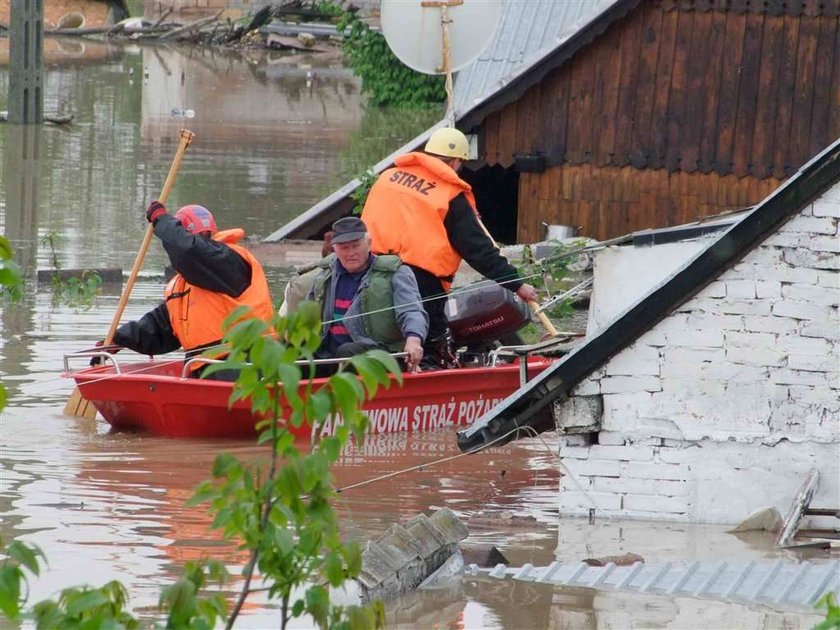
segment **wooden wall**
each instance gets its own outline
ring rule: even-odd
[[[517,242],[532,242],[543,240],[544,228],[541,222],[581,227],[580,234],[601,240],[643,229],[687,223],[725,211],[743,209],[766,197],[782,183],[775,176],[761,180],[751,177],[739,178],[733,174],[670,172],[665,169],[650,169],[638,170],[633,167],[600,167],[591,164],[575,165],[553,166],[543,173],[520,173],[519,186]]]
[[[768,187],[740,184],[739,178],[781,181],[840,135],[840,0],[794,2],[730,0],[648,0],[528,91],[520,99],[486,118],[479,129],[487,164],[513,165],[515,154],[545,153],[549,165],[590,165],[593,177],[599,168],[609,170],[608,182],[631,181],[649,168],[664,171],[654,178],[663,188],[654,193],[659,200],[703,187],[709,178],[698,178],[697,185],[682,184],[674,190],[668,173],[712,175],[719,186],[737,185],[748,190],[736,202],[747,206],[760,200]],[[609,212],[630,212],[630,208],[616,204],[615,196],[592,188],[592,199],[568,200],[562,196],[542,206],[525,199],[545,199],[545,191],[558,188],[549,182],[555,175],[524,174],[520,181],[519,240],[531,231],[525,226],[540,221],[601,226],[591,236],[602,238],[618,235],[611,226],[625,225],[619,231],[680,223],[687,212],[677,210],[687,202],[679,200],[669,203],[672,213],[645,207],[633,208],[634,218],[609,219]],[[587,203],[608,215],[588,216]],[[726,204],[707,203],[706,210],[728,209]],[[528,214],[536,210],[544,213],[536,220]],[[574,200],[574,211],[563,205]]]

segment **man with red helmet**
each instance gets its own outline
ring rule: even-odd
[[[163,303],[139,319],[119,326],[114,337],[114,343],[143,354],[163,354],[183,347],[189,359],[219,344],[224,334],[222,323],[239,306],[249,307],[249,316],[270,320],[273,315],[273,306],[263,268],[253,255],[238,243],[244,236],[243,229],[217,231],[215,220],[209,210],[199,205],[184,206],[171,216],[159,201],[152,201],[145,213],[177,274],[166,286]],[[215,373],[214,378],[226,380],[235,378],[235,374]],[[204,366],[195,364],[192,376],[199,376]]]

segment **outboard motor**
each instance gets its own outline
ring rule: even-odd
[[[445,306],[445,312],[455,347],[467,346],[469,353],[483,354],[499,345],[515,345],[523,343],[516,333],[530,321],[530,313],[527,305],[513,293],[495,282],[486,280],[471,286],[465,290],[457,291],[450,295]]]

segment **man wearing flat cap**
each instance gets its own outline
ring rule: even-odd
[[[428,316],[425,312],[413,272],[400,261],[399,257],[391,255],[372,255],[370,248],[370,237],[364,223],[358,217],[345,217],[332,224],[332,254],[322,260],[305,298],[321,303],[323,324],[322,342],[317,354],[317,358],[348,357],[376,348],[406,353],[405,363],[408,371],[416,371],[423,356],[422,346],[428,333]]]

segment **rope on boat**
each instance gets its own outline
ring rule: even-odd
[[[419,301],[402,304],[399,306],[405,306],[413,304],[421,304],[446,297],[465,294],[482,289],[477,285],[484,281],[479,281],[454,290],[448,293],[442,293],[423,298]],[[397,305],[364,312],[358,314],[321,322],[325,325],[330,325],[334,323],[338,323],[342,321],[397,309]],[[541,278],[542,274],[535,273],[530,275],[498,281],[498,284],[503,285],[520,280],[527,280],[535,278]]]

